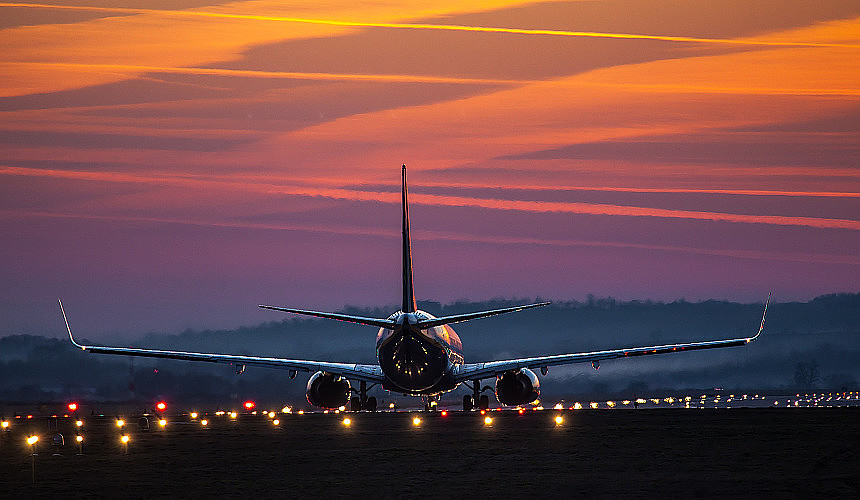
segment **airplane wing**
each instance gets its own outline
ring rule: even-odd
[[[73,336],[61,300],[59,302],[70,340],[74,345],[82,350],[94,353],[187,360],[229,364],[239,367],[244,366],[259,366],[309,372],[321,371],[342,376],[351,380],[364,381],[373,383],[382,382],[384,378],[381,369],[378,365],[342,363],[302,360],[296,360],[280,358],[177,351],[116,347],[82,345],[76,342]]]
[[[697,350],[727,347],[745,345],[755,340],[760,336],[765,324],[765,317],[771,296],[769,294],[758,332],[751,337],[665,345],[627,348],[611,350],[543,356],[481,363],[464,364],[454,373],[457,383],[467,381],[494,377],[504,372],[523,368],[538,369],[544,369],[549,366],[587,362],[597,363],[602,360]]]

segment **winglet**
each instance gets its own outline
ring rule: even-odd
[[[759,330],[753,337],[746,339],[747,343],[751,342],[757,339],[761,334],[764,328],[766,316],[770,300],[772,296],[772,292],[770,292],[766,301],[761,321]]]
[[[86,347],[77,343],[74,339],[64,309],[62,302],[59,297],[58,300],[64,320],[66,326],[71,343],[82,350],[86,350]]]

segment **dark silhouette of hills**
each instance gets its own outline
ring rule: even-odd
[[[713,389],[771,391],[857,390],[860,368],[860,294],[830,294],[807,302],[771,303],[765,332],[758,341],[745,347],[603,362],[596,372],[588,364],[554,368],[541,380],[545,398],[604,397],[665,391]],[[29,335],[0,337],[0,402],[52,402],[76,399],[99,401],[152,401],[157,398],[203,404],[230,404],[237,399],[252,397],[262,401],[301,403],[304,399],[306,373],[291,381],[285,371],[250,367],[240,376],[228,365],[94,355],[81,352],[65,340]],[[464,344],[467,362],[552,353],[575,352],[619,347],[747,336],[756,332],[764,305],[717,301],[664,303],[589,297],[585,302],[560,302],[547,307],[454,325]],[[341,322],[291,317],[279,321],[231,330],[185,331],[175,335],[149,334],[130,344],[139,347],[365,362],[374,362],[375,329]],[[482,302],[419,302],[419,307],[439,316],[513,305],[528,301],[496,299]],[[381,309],[345,308],[347,313],[384,317],[397,307]],[[105,344],[100,339],[86,339],[93,344]]]

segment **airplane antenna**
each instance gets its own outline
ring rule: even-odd
[[[413,275],[411,251],[411,243],[409,231],[410,226],[408,212],[406,170],[406,165],[402,164],[402,243],[403,247],[402,262],[402,312],[407,313],[416,311],[416,305],[413,288]]]

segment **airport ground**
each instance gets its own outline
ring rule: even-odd
[[[621,409],[494,411],[486,413],[441,412],[317,413],[215,415],[165,412],[166,426],[160,427],[156,415],[149,415],[150,429],[142,430],[135,415],[119,428],[115,416],[84,415],[78,428],[75,416],[16,418],[0,436],[0,482],[4,496],[97,497],[149,498],[166,497],[361,497],[582,497],[858,497],[860,493],[859,406],[673,409],[632,407]],[[64,435],[64,446],[55,448],[50,441],[56,431]],[[30,435],[39,435],[35,457],[26,441]],[[74,439],[77,434],[84,437],[79,451]],[[123,445],[121,435],[130,437]]]

